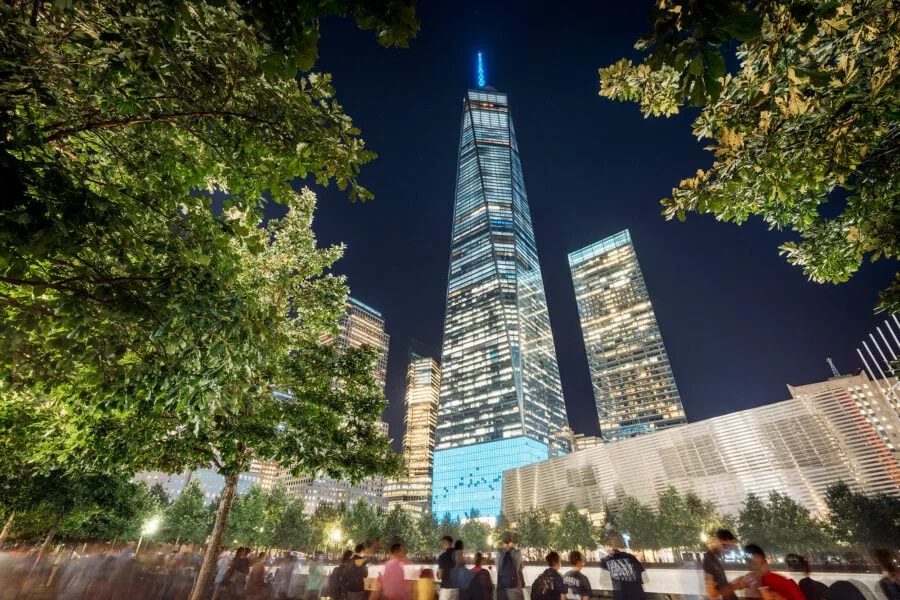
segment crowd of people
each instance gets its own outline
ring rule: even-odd
[[[418,567],[408,560],[404,543],[392,543],[382,569],[370,570],[374,558],[379,555],[379,541],[360,544],[344,553],[330,572],[319,556],[302,558],[288,551],[275,556],[245,548],[221,552],[208,598],[218,600],[494,600],[592,600],[611,584],[613,600],[648,600],[644,588],[648,576],[643,563],[626,549],[622,539],[614,535],[598,564],[609,580],[595,588],[584,572],[585,556],[577,550],[567,553],[568,569],[563,573],[561,555],[553,550],[545,556],[546,568],[526,587],[525,564],[514,534],[507,533],[494,557],[467,553],[463,541],[444,536],[436,570]],[[181,600],[189,597],[200,566],[200,555],[192,552],[146,552],[139,557],[133,545],[116,552],[84,546],[80,552],[73,549],[43,555],[27,550],[0,553],[0,600]],[[720,530],[712,537],[710,550],[702,558],[705,597],[720,600],[737,600],[738,596],[768,600],[873,600],[867,589],[851,580],[834,581],[829,586],[812,578],[807,558],[794,554],[786,556],[787,567],[798,575],[798,581],[772,571],[765,551],[754,543],[742,547],[728,530]],[[886,600],[900,600],[900,572],[890,552],[880,551],[874,554],[884,573],[878,587]],[[746,557],[748,572],[734,579],[727,578],[724,558],[737,550]]]

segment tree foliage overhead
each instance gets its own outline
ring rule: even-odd
[[[666,217],[684,219],[687,212],[711,213],[721,220],[740,223],[759,214],[771,227],[796,231],[801,239],[782,245],[782,253],[816,282],[844,282],[858,270],[864,259],[896,258],[900,249],[900,99],[897,76],[900,71],[900,13],[892,0],[780,0],[764,2],[741,0],[661,0],[652,9],[653,31],[639,40],[635,47],[647,54],[640,65],[625,59],[600,70],[602,95],[613,99],[639,102],[644,115],[673,115],[686,102],[703,108],[692,126],[697,137],[710,140],[714,165],[681,182],[662,203]],[[881,295],[880,307],[893,312],[900,310],[900,279]],[[735,49],[740,68],[729,73],[727,56]]]

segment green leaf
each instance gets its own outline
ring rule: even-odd
[[[761,36],[763,20],[762,16],[755,12],[734,11],[726,15],[721,22],[721,28],[734,38],[744,42],[753,40]]]

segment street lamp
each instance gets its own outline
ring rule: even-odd
[[[136,558],[141,547],[144,536],[151,536],[157,532],[161,524],[161,519],[158,517],[153,517],[144,524],[138,543],[135,550],[135,558]]]
[[[340,542],[342,537],[342,533],[341,529],[338,527],[332,531],[331,536],[332,541],[336,544]]]

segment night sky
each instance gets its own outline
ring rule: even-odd
[[[322,243],[346,242],[347,251],[335,270],[348,276],[352,295],[383,312],[391,339],[386,416],[396,443],[402,437],[403,393],[409,339],[441,347],[457,148],[463,94],[474,82],[474,54],[484,51],[488,84],[508,94],[520,150],[570,423],[577,432],[597,434],[596,414],[566,254],[625,228],[630,228],[689,421],[699,420],[789,398],[785,385],[818,382],[831,375],[824,358],[831,356],[844,374],[861,366],[855,352],[860,340],[884,318],[873,315],[877,291],[887,285],[897,264],[867,264],[848,284],[816,285],[778,256],[778,247],[790,234],[770,231],[758,218],[741,226],[716,222],[712,216],[691,214],[685,223],[664,221],[659,203],[679,181],[712,161],[690,131],[691,113],[667,119],[644,119],[636,106],[599,98],[597,68],[634,54],[633,42],[648,29],[643,2],[594,2],[547,13],[548,3],[420,2],[421,31],[408,49],[382,49],[368,33],[348,21],[325,21],[318,69],[333,73],[337,96],[379,158],[364,168],[360,179],[377,197],[367,203],[352,203],[337,189],[322,190],[315,228]]]

